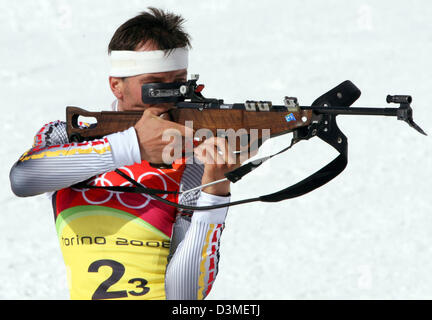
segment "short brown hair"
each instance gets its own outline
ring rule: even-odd
[[[191,47],[190,41],[191,37],[183,29],[184,18],[178,15],[161,10],[153,7],[149,7],[147,12],[142,12],[138,15],[122,24],[115,32],[108,46],[108,55],[113,50],[129,50],[134,51],[143,44],[148,41],[152,41],[157,46],[159,50],[165,50],[168,52],[172,49],[180,47]]]

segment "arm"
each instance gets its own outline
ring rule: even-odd
[[[34,144],[30,150],[23,154],[13,166],[10,172],[10,179],[12,191],[18,196],[32,196],[65,188],[101,173],[111,171],[118,167],[140,161],[139,149],[132,149],[137,146],[135,129],[131,128],[123,132],[115,133],[98,140],[88,141],[81,143],[69,143],[64,122],[58,121],[46,124],[36,135]],[[125,139],[135,141],[135,143],[123,143]]]
[[[195,211],[191,219],[184,215],[179,215],[174,226],[171,244],[171,251],[167,268],[165,283],[166,295],[167,299],[204,299],[210,291],[215,280],[218,270],[220,241],[228,208],[221,208],[207,211]],[[228,161],[228,151],[225,139],[209,139],[194,150],[195,154],[204,165],[193,165],[186,169],[182,179],[185,183],[185,190],[222,178],[224,172],[229,170],[236,166],[235,162]],[[230,188],[229,182],[223,182],[212,186],[205,187],[201,193],[192,193],[180,198],[178,202],[192,205],[205,206],[229,202],[230,198],[229,194]],[[218,144],[219,151],[225,151],[220,154],[221,159],[205,159],[202,155],[212,156],[209,151],[214,150],[214,143]],[[216,157],[219,153],[212,152]],[[221,158],[226,155],[225,161]]]
[[[176,251],[169,262],[166,273],[165,282],[166,297],[169,299],[200,300],[205,298],[210,291],[217,275],[218,271],[220,241],[228,208],[221,208],[208,211],[195,211],[190,220],[184,216],[178,216],[176,223],[174,227],[172,245]],[[228,202],[231,197],[217,196],[202,192],[197,202],[198,206],[210,205]]]

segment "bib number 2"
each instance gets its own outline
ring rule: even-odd
[[[144,279],[140,278],[133,278],[127,282],[132,284],[136,283],[136,288],[140,289],[138,292],[136,291],[118,290],[120,291],[107,291],[111,286],[116,283],[121,279],[125,272],[125,267],[120,263],[116,261],[107,259],[102,260],[98,260],[91,263],[88,269],[88,272],[98,272],[101,266],[107,266],[111,268],[112,272],[111,276],[101,283],[93,294],[92,297],[93,300],[107,299],[124,298],[128,297],[128,295],[139,296],[144,295],[149,292],[150,288],[146,287],[148,281]]]

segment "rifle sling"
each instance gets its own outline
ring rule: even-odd
[[[96,186],[87,184],[92,178],[84,181],[76,184],[71,187],[76,188],[100,189],[117,192],[140,193],[144,193],[149,195],[164,194],[178,194],[181,192],[175,191],[169,191],[163,190],[144,187],[144,186],[138,183],[139,187],[115,186]],[[126,179],[131,182],[131,180],[135,181],[118,169],[114,171],[119,174]]]

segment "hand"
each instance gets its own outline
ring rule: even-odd
[[[206,184],[218,180],[225,178],[224,173],[231,171],[240,166],[239,158],[232,152],[232,149],[227,142],[225,138],[213,137],[208,139],[207,139],[197,147],[194,150],[195,157],[200,161],[204,163],[204,173],[202,179],[202,184]],[[230,181],[225,181],[211,186],[205,187],[201,190],[212,195],[227,196],[230,192]]]
[[[153,163],[161,163],[172,164],[164,161],[164,156],[166,157],[167,150],[170,151],[169,156],[173,156],[172,151],[182,151],[183,141],[182,137],[189,136],[193,136],[193,129],[164,119],[160,116],[165,114],[168,108],[164,107],[151,107],[145,110],[141,118],[134,127],[136,131],[139,145],[140,147],[141,159]],[[167,133],[175,139],[166,139]],[[182,156],[182,152],[177,152],[178,158]]]

